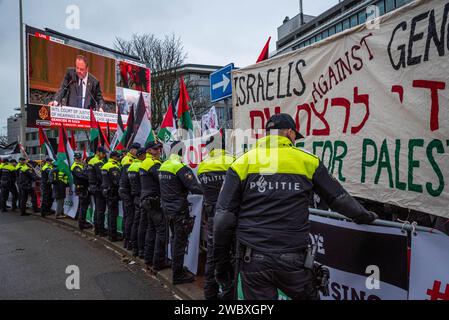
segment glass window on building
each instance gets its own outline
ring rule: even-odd
[[[358,20],[360,24],[362,24],[366,22],[366,12],[364,9],[362,12],[361,10],[358,14]]]
[[[335,34],[335,26],[333,26],[328,29],[329,36],[331,36]]]
[[[386,12],[389,12],[395,9],[395,0],[388,0],[384,1],[386,2]]]
[[[349,19],[345,19],[343,22],[343,30],[346,30],[350,28],[350,21]]]
[[[350,24],[351,28],[357,26],[358,24],[357,14],[356,14],[352,16],[351,16],[350,20]]]
[[[397,8],[406,4],[410,2],[410,0],[396,0],[396,8]]]
[[[329,35],[329,30],[326,30],[322,32],[322,39],[324,39],[328,37]]]
[[[335,27],[336,27],[336,33],[338,33],[342,31],[342,23],[337,23]]]
[[[322,39],[321,34],[321,33],[317,35],[316,36],[315,38],[317,43],[319,41]]]
[[[304,46],[306,46],[310,45],[310,40],[309,39],[304,42]]]
[[[384,0],[380,1],[378,1],[375,5],[378,7],[379,11],[379,15],[384,15],[385,13],[385,4]]]

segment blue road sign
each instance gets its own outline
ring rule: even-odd
[[[232,79],[231,72],[234,68],[234,64],[232,63],[218,70],[210,75],[210,84],[211,98],[211,102],[216,102],[232,96],[232,82],[231,84]]]

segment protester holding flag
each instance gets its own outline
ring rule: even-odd
[[[108,237],[110,241],[115,242],[119,240],[117,234],[117,219],[119,212],[118,206],[119,202],[119,194],[118,194],[120,178],[121,169],[120,162],[120,154],[116,151],[112,151],[110,155],[110,159],[106,164],[102,166],[101,170],[102,178],[102,184],[101,186],[103,194],[107,201],[108,215]]]
[[[173,276],[173,284],[177,284],[186,283],[194,281],[194,276],[186,272],[183,267],[184,263],[184,256],[188,237],[193,228],[194,222],[194,218],[190,217],[189,210],[189,204],[187,200],[187,196],[189,191],[194,194],[202,194],[202,190],[194,174],[190,168],[182,162],[182,157],[185,151],[185,147],[182,142],[176,141],[171,146],[171,154],[169,159],[161,165],[159,172],[161,203],[171,231],[172,266]]]
[[[95,204],[94,221],[95,231],[95,235],[106,236],[107,234],[104,227],[106,207],[106,199],[103,194],[101,186],[102,186],[102,178],[101,169],[106,162],[106,151],[103,147],[99,147],[96,152],[96,154],[88,163],[87,170],[88,174],[89,186],[89,192],[94,198]]]
[[[53,168],[53,163],[52,165],[53,160],[51,158],[47,157],[44,162],[44,164],[41,170],[41,216],[44,217],[47,215],[51,214],[51,208],[53,203],[52,192],[52,185],[50,182],[50,173]]]
[[[76,195],[79,197],[79,200],[77,212],[80,230],[89,229],[92,227],[86,220],[86,215],[90,202],[89,192],[88,190],[89,182],[86,167],[82,160],[82,153],[76,153],[74,157],[75,161],[72,165],[71,170],[74,181]]]

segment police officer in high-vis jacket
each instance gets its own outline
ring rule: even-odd
[[[123,207],[123,226],[124,248],[132,251],[131,234],[132,228],[134,220],[134,203],[131,194],[131,189],[129,181],[128,173],[128,169],[133,162],[136,158],[136,153],[142,146],[138,143],[133,143],[130,147],[129,152],[125,155],[121,161],[122,170],[121,174],[119,192],[120,197],[122,201]]]
[[[44,217],[51,213],[51,208],[53,203],[52,190],[52,185],[50,181],[50,173],[53,168],[52,162],[54,161],[50,158],[46,158],[43,166],[41,170],[41,216]]]
[[[358,223],[369,223],[376,219],[376,215],[366,210],[352,197],[344,189],[337,180],[333,178],[320,160],[315,156],[295,147],[294,142],[302,136],[297,132],[295,122],[289,114],[276,114],[266,124],[267,136],[258,141],[256,147],[237,159],[228,171],[218,200],[214,223],[214,256],[217,281],[225,288],[230,288],[234,279],[229,252],[235,233],[237,240],[237,264],[242,284],[244,298],[251,300],[265,300],[278,299],[278,288],[292,299],[319,299],[311,258],[306,260],[308,250],[310,226],[309,219],[309,202],[312,192],[316,192],[333,210],[344,214]]]
[[[104,225],[105,221],[106,203],[106,199],[103,194],[102,187],[101,189],[102,182],[102,178],[101,169],[106,162],[106,151],[103,147],[99,147],[96,152],[96,154],[88,163],[87,170],[88,174],[89,186],[89,193],[94,196],[95,205],[94,220],[95,231],[95,235],[106,236],[107,234]]]
[[[121,171],[120,158],[120,154],[113,150],[110,154],[110,159],[106,164],[102,166],[101,170],[102,178],[102,186],[103,194],[107,201],[108,217],[108,237],[110,241],[114,242],[119,240],[117,234],[117,220],[119,212],[119,196],[118,191]]]
[[[155,142],[151,142],[146,146],[147,156],[140,167],[140,176],[142,189],[141,200],[142,213],[147,222],[147,227],[145,239],[145,246],[144,259],[147,266],[155,272],[162,270],[169,267],[166,261],[166,231],[166,221],[161,208],[160,198],[159,169],[162,163],[160,159],[162,144]]]
[[[20,207],[21,215],[24,216],[28,215],[26,212],[26,207],[29,195],[30,197],[35,192],[33,188],[33,182],[37,180],[37,176],[33,169],[29,163],[23,163],[20,167],[18,175],[18,179],[17,182],[19,187],[20,193],[19,205]],[[37,212],[37,203],[32,202],[34,211]]]
[[[127,170],[130,187],[131,191],[130,194],[133,200],[134,204],[134,219],[131,232],[131,236],[130,240],[132,244],[133,252],[134,256],[144,257],[145,234],[142,235],[141,217],[141,203],[140,199],[141,195],[141,185],[139,171],[140,173],[140,167],[142,163],[146,156],[145,148],[141,148],[136,152],[136,157],[131,164]]]
[[[87,172],[87,167],[83,161],[81,153],[75,153],[74,158],[75,160],[71,167],[71,170],[75,187],[75,192],[79,199],[78,207],[77,211],[78,219],[78,223],[80,230],[89,229],[93,226],[86,221],[86,216],[90,203],[90,198],[88,189],[89,183]]]
[[[163,209],[171,231],[171,244],[173,284],[180,284],[194,281],[194,276],[186,272],[183,267],[185,250],[186,250],[188,236],[192,231],[194,220],[190,217],[189,210],[189,204],[187,200],[187,196],[189,191],[194,194],[202,194],[202,190],[192,170],[182,162],[182,156],[185,151],[185,147],[179,140],[171,144],[171,151],[170,158],[161,165],[159,172],[161,203]]]
[[[12,192],[12,210],[16,210],[17,208],[18,192],[15,184],[16,180],[16,169],[14,163],[12,159],[7,159],[2,169],[1,179],[0,182],[2,198],[1,201],[1,208],[2,212],[7,212],[7,201],[9,197],[9,193]]]
[[[218,300],[219,288],[214,275],[215,268],[213,258],[213,225],[216,203],[227,171],[236,158],[225,152],[224,139],[217,138],[216,136],[212,136],[207,143],[206,147],[209,152],[208,156],[201,162],[198,168],[198,176],[202,186],[204,195],[203,207],[207,220],[207,255],[205,273],[205,281],[204,292],[206,300]]]

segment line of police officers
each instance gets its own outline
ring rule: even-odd
[[[203,210],[207,218],[207,252],[204,293],[206,299],[234,299],[239,278],[244,299],[277,299],[279,289],[292,299],[317,299],[323,269],[314,262],[309,241],[310,222],[308,208],[316,192],[331,209],[346,215],[357,223],[370,223],[377,218],[376,214],[366,210],[332,177],[318,158],[294,146],[295,141],[303,137],[296,129],[295,121],[288,114],[276,114],[266,124],[267,136],[259,140],[256,146],[237,159],[226,153],[223,142],[210,139],[207,143],[209,154],[198,167],[199,182],[192,171],[182,160],[185,150],[184,144],[178,141],[172,144],[169,158],[164,163],[160,160],[162,144],[152,142],[143,148],[137,143],[131,145],[129,152],[122,157],[118,152],[112,151],[108,161],[105,149],[99,148],[94,157],[84,164],[79,153],[71,169],[77,194],[80,198],[78,213],[80,229],[88,228],[86,213],[92,195],[95,203],[94,222],[95,234],[108,237],[112,241],[119,240],[116,228],[119,200],[123,201],[123,233],[124,247],[143,259],[149,268],[154,272],[170,267],[167,261],[168,228],[171,232],[170,249],[173,284],[192,282],[195,278],[183,267],[188,238],[195,220],[189,213],[188,193],[204,195]],[[6,209],[4,201],[8,191],[13,192],[14,172],[20,171],[21,206],[28,195],[29,181],[33,181],[32,171],[26,163],[19,169],[8,162],[1,169],[2,209]],[[51,176],[55,170],[48,161],[42,171],[42,212],[48,212],[52,202],[45,172]],[[108,234],[105,229],[105,215],[108,208]],[[65,184],[64,175],[53,175]]]

